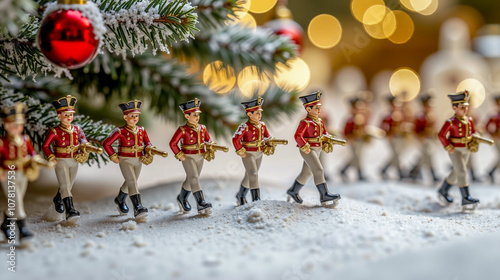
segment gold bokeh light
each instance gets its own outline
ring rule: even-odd
[[[257,67],[253,66],[248,66],[243,69],[242,69],[238,75],[238,85],[240,89],[244,87],[245,84],[251,81],[260,81],[267,84],[271,81],[270,80],[266,75],[259,75],[257,69]]]
[[[321,14],[312,19],[308,27],[308,36],[310,41],[316,46],[320,48],[326,49],[331,48],[338,44],[342,36],[342,28],[338,19],[331,15],[325,14]]]
[[[413,69],[404,67],[396,70],[392,75],[389,82],[389,87],[392,95],[403,101],[411,101],[419,94],[421,86],[420,79],[417,73]]]
[[[374,5],[367,9],[367,10],[363,16],[363,18],[362,23],[368,25],[372,25],[376,24],[381,23],[384,19],[389,10],[385,5]]]
[[[258,93],[258,96],[262,96],[265,93],[269,83],[265,83],[259,80],[253,80],[247,82],[242,86],[239,87],[242,94],[244,96],[249,98],[253,97],[254,93]]]
[[[309,83],[311,76],[309,67],[305,61],[300,58],[296,58],[288,62],[290,67],[286,67],[285,65],[281,63],[277,65],[277,72],[274,78],[277,85],[281,88],[285,90],[289,90],[291,88],[295,88],[299,90],[303,90]]]
[[[420,14],[428,16],[428,15],[432,15],[437,9],[439,5],[439,1],[437,0],[432,0],[432,1],[429,6],[425,9],[421,11],[419,11]]]
[[[399,11],[393,11],[394,15],[396,19],[396,29],[388,39],[392,42],[396,44],[402,44],[407,42],[412,36],[414,32],[414,24],[410,16],[406,13],[398,10]]]
[[[457,92],[465,90],[468,90],[470,94],[470,98],[469,103],[472,108],[476,108],[480,106],[481,106],[485,99],[485,88],[483,84],[479,81],[475,79],[470,78],[464,80],[458,85],[456,90]]]
[[[384,16],[383,21],[373,25],[363,24],[363,26],[366,32],[372,37],[376,39],[385,39],[389,37],[395,32],[397,24],[395,16],[393,12],[389,9],[385,7],[386,11],[385,18]]]
[[[277,2],[277,0],[252,0],[250,4],[249,10],[254,13],[264,13],[268,11],[274,7]]]
[[[369,8],[375,5],[381,5],[385,6],[385,4],[383,0],[352,0],[351,3],[351,12],[355,19],[359,21],[359,22],[363,22],[363,19],[366,12]]]
[[[235,11],[235,15],[228,15],[228,17],[232,20],[227,22],[230,23],[233,21],[237,21],[243,17],[247,14],[248,14],[249,9],[251,4],[251,0],[248,0],[241,5],[241,6],[239,10]]]
[[[232,24],[239,24],[244,26],[253,30],[256,30],[257,24],[255,19],[251,14],[247,13],[244,16],[232,22],[229,23]]]
[[[206,66],[203,72],[203,78],[204,84],[208,86],[211,90],[217,93],[222,94],[227,92],[232,89],[236,81],[236,77],[234,71],[234,70],[231,66],[227,66],[227,68],[223,67],[223,63],[220,61],[216,61]]]

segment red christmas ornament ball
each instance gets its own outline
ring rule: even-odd
[[[276,19],[265,23],[264,26],[271,29],[275,34],[288,36],[298,47],[298,53],[300,54],[301,50],[303,47],[304,30],[298,23],[291,19]]]
[[[99,40],[95,39],[95,35],[93,31],[93,27],[89,19],[83,16],[80,11],[72,10],[57,10],[47,15],[41,24],[38,35],[38,40],[41,51],[49,61],[56,65],[64,68],[73,69],[81,68],[91,62],[97,53],[99,44]]]

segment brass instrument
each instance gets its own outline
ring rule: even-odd
[[[214,159],[215,157],[215,151],[219,151],[228,152],[229,150],[229,148],[225,146],[216,145],[216,143],[205,143],[206,152],[205,152],[203,156],[205,160],[210,161]]]
[[[263,149],[263,153],[268,156],[274,154],[275,150],[275,147],[278,145],[287,145],[288,143],[288,141],[283,139],[276,139],[271,137],[265,141],[265,145],[266,144]]]
[[[472,152],[474,153],[478,151],[479,147],[479,144],[482,143],[490,145],[494,145],[495,142],[493,140],[485,138],[479,135],[475,134],[473,135],[472,136],[472,140],[467,144],[467,148]]]
[[[147,146],[144,151],[145,151],[145,154],[144,155],[140,157],[140,160],[143,164],[148,165],[152,163],[153,161],[154,156],[157,155],[161,156],[164,158],[166,158],[168,156],[168,152],[167,152],[160,150],[153,146]]]
[[[333,145],[339,145],[346,146],[347,142],[348,141],[341,139],[333,137],[335,136],[329,135],[323,135],[321,138],[322,144],[323,142],[322,149],[327,153],[329,153],[333,151]]]
[[[90,143],[87,142],[87,143],[80,145],[79,152],[78,154],[74,155],[74,159],[79,163],[83,163],[87,161],[89,156],[90,152],[92,152],[96,153],[100,155],[103,153],[103,149],[96,146],[94,146]]]
[[[31,157],[27,157],[24,161],[24,165],[23,167],[25,174],[29,181],[33,181],[37,179],[39,176],[40,171],[40,167],[51,168],[55,167],[55,163],[47,161],[40,156],[38,154],[37,156]]]

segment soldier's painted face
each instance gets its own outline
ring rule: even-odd
[[[14,122],[5,122],[4,125],[5,129],[7,132],[9,136],[14,137],[21,135],[24,129],[24,124],[22,124]]]
[[[246,114],[250,117],[248,118],[254,122],[259,122],[261,119],[262,115],[262,111],[252,111],[254,112],[249,112]]]
[[[194,112],[193,113],[187,114],[185,114],[185,116],[187,120],[188,123],[195,125],[197,125],[199,121],[200,117],[200,113]]]
[[[124,120],[126,121],[127,125],[131,127],[135,127],[137,123],[139,120],[139,114],[131,113],[130,114],[124,115]]]
[[[311,109],[311,107],[307,107],[306,109],[308,113],[314,117],[319,117],[319,116],[321,112],[321,105],[314,105],[314,107],[313,105]]]
[[[66,126],[72,125],[71,124],[72,122],[74,117],[74,113],[72,112],[62,112],[57,115],[57,116],[61,123],[62,124]]]
[[[454,110],[456,115],[460,117],[463,117],[467,115],[469,107],[469,105],[458,104],[458,105],[453,107]]]

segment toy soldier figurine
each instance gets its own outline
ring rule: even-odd
[[[103,142],[103,146],[111,161],[118,164],[125,180],[121,187],[118,196],[113,200],[118,207],[119,213],[124,214],[129,213],[129,209],[125,202],[128,194],[134,207],[134,216],[136,220],[143,221],[147,219],[148,215],[148,209],[142,205],[140,193],[139,193],[137,181],[142,167],[141,157],[145,155],[145,150],[149,150],[152,145],[148,137],[146,130],[142,127],[137,125],[139,120],[141,101],[137,100],[126,102],[118,105],[123,112],[123,117],[126,122],[125,126],[119,128],[115,128],[107,138]],[[112,144],[118,140],[119,142],[118,153],[112,148]]]
[[[351,114],[346,122],[344,130],[344,134],[351,145],[352,149],[352,155],[350,159],[341,171],[341,175],[344,181],[347,181],[347,176],[346,172],[350,166],[357,168],[358,174],[358,179],[361,181],[365,181],[362,170],[360,161],[362,149],[365,142],[369,139],[367,134],[365,130],[367,122],[365,112],[365,102],[361,99],[356,97],[350,100],[350,102],[352,107]]]
[[[211,210],[212,204],[205,201],[203,193],[199,182],[199,178],[203,165],[203,160],[211,161],[215,156],[213,151],[218,150],[223,150],[227,153],[227,147],[217,146],[211,139],[205,126],[199,123],[200,115],[200,109],[201,101],[196,98],[185,103],[180,104],[180,108],[184,113],[187,123],[176,130],[169,144],[174,154],[176,159],[180,160],[186,173],[186,178],[182,185],[180,193],[177,197],[177,201],[179,205],[181,213],[186,213],[192,210],[188,200],[191,191],[196,200],[198,213],[203,215],[207,215],[211,214]]]
[[[486,129],[493,138],[494,141],[495,139],[495,145],[497,152],[497,156],[500,157],[500,95],[494,97],[495,101],[496,101],[497,111],[489,120],[486,125]],[[497,158],[497,162],[496,163],[488,174],[489,174],[492,183],[494,183],[494,174],[496,169],[500,167],[500,158]]]
[[[414,180],[421,177],[421,168],[425,167],[429,168],[434,182],[438,182],[439,180],[436,175],[432,159],[434,148],[434,138],[436,134],[435,125],[436,117],[432,109],[431,98],[433,97],[426,93],[420,96],[420,100],[424,111],[415,117],[415,133],[421,145],[420,148],[420,157],[417,162],[411,170],[408,176]]]
[[[449,194],[449,190],[453,185],[458,184],[462,197],[462,208],[463,212],[469,212],[475,210],[480,200],[475,198],[470,195],[467,169],[467,165],[471,152],[476,152],[478,148],[479,142],[484,142],[493,145],[493,141],[480,137],[476,132],[472,119],[467,116],[469,105],[469,92],[466,90],[457,93],[448,95],[452,103],[452,107],[456,114],[446,121],[438,134],[439,139],[450,156],[453,168],[451,172],[444,181],[441,187],[438,191],[438,196],[440,203],[444,206],[448,206],[453,202],[453,198]]]
[[[260,191],[258,179],[258,173],[262,160],[263,152],[267,155],[273,154],[276,144],[287,144],[287,140],[278,140],[270,138],[270,135],[264,122],[260,121],[262,114],[262,105],[265,100],[259,97],[251,101],[241,103],[247,113],[248,120],[240,125],[233,136],[233,144],[238,155],[241,156],[246,171],[240,186],[240,190],[236,195],[237,205],[239,206],[247,203],[245,196],[251,188],[252,201],[256,201],[260,200]]]
[[[62,214],[66,208],[66,221],[72,223],[76,223],[80,217],[80,213],[74,208],[73,201],[73,197],[71,192],[78,169],[78,163],[82,163],[88,159],[88,153],[83,152],[82,149],[87,146],[91,147],[90,143],[88,143],[83,131],[79,126],[72,125],[75,110],[74,110],[77,99],[69,95],[52,102],[52,104],[57,112],[57,117],[60,121],[59,125],[50,129],[43,144],[42,150],[48,160],[56,164],[55,172],[59,184],[59,188],[57,193],[53,200],[55,212]],[[52,152],[51,148],[51,144],[55,144]],[[100,153],[103,153],[101,148]]]
[[[44,160],[35,152],[31,142],[27,136],[22,134],[24,129],[25,115],[27,108],[23,103],[18,103],[13,106],[7,108],[2,111],[1,116],[4,121],[4,128],[7,134],[0,139],[0,177],[4,194],[7,199],[7,208],[4,213],[4,220],[0,227],[6,238],[9,241],[15,238],[16,223],[19,230],[19,235],[21,242],[34,235],[28,230],[25,224],[26,214],[23,201],[28,182],[36,179],[39,174],[39,165],[51,168],[54,165]]]
[[[384,118],[382,122],[381,127],[386,133],[390,146],[392,153],[391,157],[389,161],[381,171],[381,175],[385,181],[387,178],[387,172],[389,167],[393,166],[397,168],[400,180],[404,177],[403,172],[400,165],[400,161],[399,157],[402,151],[404,143],[404,132],[403,128],[404,116],[401,102],[391,95],[387,99],[390,104],[391,108],[391,112]]]
[[[338,200],[342,197],[338,194],[332,194],[328,192],[326,181],[324,175],[324,170],[321,164],[319,157],[322,151],[331,152],[333,148],[333,144],[338,144],[345,145],[346,141],[334,138],[326,131],[324,123],[319,117],[321,110],[321,105],[320,100],[322,93],[317,91],[308,95],[299,97],[303,104],[308,114],[299,124],[295,134],[295,139],[300,149],[300,153],[304,160],[302,171],[296,179],[292,187],[287,190],[288,198],[288,202],[292,199],[298,203],[304,202],[299,195],[300,190],[312,175],[314,178],[314,182],[320,194],[320,201],[322,205],[330,205],[334,207],[338,204]]]

